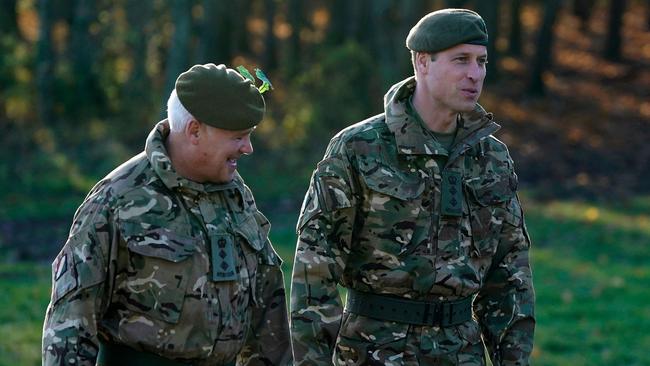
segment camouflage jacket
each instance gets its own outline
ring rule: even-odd
[[[530,243],[524,224],[523,213],[516,193],[517,179],[506,146],[491,135],[500,128],[480,106],[460,117],[456,142],[448,152],[433,139],[421,122],[407,114],[407,101],[416,84],[413,77],[393,86],[385,98],[385,112],[344,129],[331,140],[324,157],[315,170],[304,201],[297,227],[299,233],[292,278],[291,309],[291,327],[294,358],[297,365],[364,365],[368,364],[385,365],[484,365],[484,343],[495,365],[526,365],[532,348],[534,325],[534,295],[528,254]],[[458,326],[442,327],[421,326],[373,319],[343,311],[337,288],[338,284],[355,290],[419,300],[451,300],[472,296],[474,319]],[[436,164],[436,155],[449,156],[443,168]],[[454,186],[443,184],[444,179],[457,182]]]
[[[238,175],[232,182],[222,185],[196,183],[180,177],[172,166],[163,142],[169,132],[169,125],[164,120],[153,129],[147,140],[145,151],[117,168],[93,188],[77,211],[67,241],[53,263],[52,293],[44,324],[42,349],[43,365],[95,365],[99,339],[179,360],[189,360],[198,365],[217,365],[237,361],[239,365],[286,365],[291,363],[289,331],[281,263],[268,238],[270,223],[257,209],[251,192]]]

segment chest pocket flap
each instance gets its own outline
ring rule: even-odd
[[[189,235],[189,227],[182,229],[175,227],[163,227],[141,222],[132,222],[128,221],[122,223],[121,228],[125,240],[130,251],[149,257],[154,257],[173,262],[180,262],[189,257],[194,253],[196,246],[201,239],[193,237]]]
[[[476,177],[465,180],[465,185],[468,192],[473,201],[477,203],[480,207],[491,207],[495,208],[497,214],[503,215],[503,219],[507,222],[515,226],[519,226],[522,219],[521,211],[516,200],[512,199],[516,197],[516,192],[518,184],[518,179],[514,172],[509,173],[501,175],[489,175],[485,177]]]
[[[398,170],[388,166],[384,163],[375,159],[361,160],[360,165],[361,175],[368,188],[374,191],[405,201],[413,199],[419,196],[423,192],[425,188],[423,180],[415,174],[409,174]]]

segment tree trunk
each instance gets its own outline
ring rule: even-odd
[[[328,3],[330,5],[328,10],[330,14],[326,40],[329,45],[339,45],[345,42],[347,36],[346,31],[349,22],[348,15],[349,17],[348,7],[350,2],[345,0],[332,0]]]
[[[76,101],[75,106],[75,111],[67,114],[69,120],[74,123],[77,120],[84,120],[97,111],[97,107],[102,103],[101,91],[98,85],[94,65],[97,44],[91,35],[90,30],[90,26],[96,15],[95,1],[91,0],[78,0],[75,2],[74,15],[72,25],[70,55],[74,72],[74,88]]]
[[[626,5],[626,0],[611,0],[609,13],[608,30],[603,56],[607,59],[614,61],[618,61],[621,60],[621,52],[622,40],[621,33],[623,22],[623,15]]]
[[[649,32],[650,30],[650,0],[647,0],[646,3],[646,27]]]
[[[188,55],[189,51],[191,20],[191,2],[188,0],[174,0],[172,4],[172,18],[174,21],[174,30],[168,52],[166,71],[166,81],[163,95],[166,100],[171,92],[174,88],[175,82],[178,76],[189,67],[188,62],[189,58]],[[163,112],[162,116],[166,115]]]
[[[15,36],[19,36],[18,29],[16,21],[17,16],[16,9],[16,0],[0,0],[0,35],[6,34]]]
[[[498,79],[498,69],[499,53],[496,46],[499,36],[499,20],[500,0],[481,0],[477,5],[479,14],[481,15],[485,22],[487,27],[489,40],[487,48],[488,57],[489,61],[487,67],[486,82],[491,83]]]
[[[130,1],[125,4],[127,13],[126,15],[129,26],[130,37],[127,38],[131,52],[131,57],[133,65],[132,71],[126,84],[125,97],[125,109],[127,118],[123,119],[128,123],[134,123],[146,126],[150,126],[152,122],[149,108],[143,107],[143,104],[147,106],[151,105],[152,96],[148,92],[151,81],[147,74],[147,41],[151,34],[150,23],[152,12],[152,3],[149,1]]]
[[[553,30],[557,17],[558,10],[560,6],[560,0],[547,0],[545,5],[544,16],[542,26],[537,37],[537,48],[533,63],[531,77],[529,81],[527,93],[531,95],[541,96],[545,94],[545,87],[543,81],[543,75],[546,70],[550,69],[552,62],[552,49],[554,38]]]
[[[349,7],[351,21],[347,28],[348,36],[359,44],[363,44],[367,42],[371,42],[374,35],[372,24],[372,14],[368,10],[374,5],[373,0],[357,0],[355,1],[350,1],[348,5]]]
[[[521,6],[522,0],[511,0],[511,18],[509,38],[509,48],[508,53],[514,56],[522,56],[522,49],[521,45],[522,41],[521,32]]]
[[[573,13],[580,21],[580,28],[582,32],[586,32],[588,29],[589,20],[590,20],[593,8],[595,4],[595,0],[574,0],[573,5]]]
[[[464,0],[446,0],[445,2],[447,7],[450,8],[463,8],[465,4],[468,1]]]
[[[288,18],[292,31],[288,41],[287,54],[287,59],[286,63],[287,67],[287,78],[290,79],[300,72],[302,63],[301,50],[301,43],[300,34],[303,27],[303,0],[289,0],[288,7]]]
[[[371,8],[372,26],[375,35],[371,36],[373,41],[371,54],[376,55],[378,62],[378,73],[380,80],[380,85],[386,87],[396,81],[397,75],[395,64],[396,64],[394,56],[396,51],[393,48],[391,35],[396,28],[391,20],[391,7],[392,1],[388,0],[374,0]]]
[[[275,0],[265,0],[265,10],[267,29],[265,36],[264,64],[264,68],[269,72],[273,71],[277,69],[277,53],[276,38],[274,33],[275,23],[276,7]]]
[[[236,20],[231,28],[232,30],[232,37],[234,45],[233,51],[240,54],[249,55],[251,52],[247,26],[247,20],[251,11],[251,0],[238,0],[231,3],[223,0],[218,0],[219,2],[228,3],[232,20]]]
[[[203,16],[200,23],[200,37],[197,50],[197,63],[202,64],[213,62],[213,63],[217,63],[218,55],[217,49],[220,44],[217,36],[222,25],[219,18],[218,0],[202,0]]]
[[[53,64],[53,53],[51,39],[52,15],[52,7],[51,0],[38,0],[39,29],[39,38],[37,44],[37,54],[36,58],[37,70],[37,104],[39,120],[44,125],[51,125],[53,119],[52,86]]]
[[[405,47],[405,41],[410,30],[420,19],[428,13],[427,2],[424,0],[404,0],[399,3],[401,18],[399,21],[397,31],[392,33],[396,37],[393,42],[396,46],[395,50],[397,53],[395,56],[398,62],[400,73],[405,76],[413,74],[413,69],[409,52]]]

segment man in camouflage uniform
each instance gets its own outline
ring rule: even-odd
[[[534,295],[528,256],[530,243],[524,224],[523,213],[516,194],[517,180],[506,146],[491,135],[500,128],[477,102],[485,75],[487,32],[481,16],[468,10],[448,9],[426,15],[411,31],[405,44],[411,50],[415,75],[393,86],[385,96],[385,112],[344,129],[331,140],[324,157],[314,171],[297,226],[299,235],[292,278],[291,327],[294,358],[298,365],[485,365],[484,345],[494,365],[526,365],[531,354],[534,326]],[[348,289],[344,311],[336,288],[339,284]]]
[[[265,108],[264,100],[257,88],[235,71],[222,65],[207,64],[194,66],[179,76],[168,103],[168,119],[157,124],[147,139],[144,151],[116,169],[94,187],[76,213],[68,239],[53,264],[53,288],[43,330],[43,365],[185,365],[287,365],[291,363],[289,332],[281,263],[268,238],[270,223],[256,207],[252,194],[236,171],[237,158],[252,153],[250,135],[263,116]]]

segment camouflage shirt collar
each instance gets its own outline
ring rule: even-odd
[[[187,191],[193,191],[198,194],[205,192],[211,192],[234,188],[239,188],[242,182],[241,177],[237,174],[234,180],[225,184],[199,183],[185,178],[179,175],[174,168],[165,146],[164,142],[167,138],[170,132],[169,124],[167,120],[163,120],[154,127],[147,138],[145,146],[145,152],[154,172],[168,188],[172,189],[177,188]]]
[[[395,136],[398,152],[404,154],[448,155],[446,150],[436,142],[426,128],[409,110],[408,103],[415,89],[416,81],[414,75],[392,86],[384,97],[384,102],[386,121],[389,129]],[[492,114],[486,111],[477,103],[473,111],[460,115],[456,140],[456,145],[469,144],[474,140],[475,132],[485,129],[491,133],[495,132],[500,127],[492,121]]]

